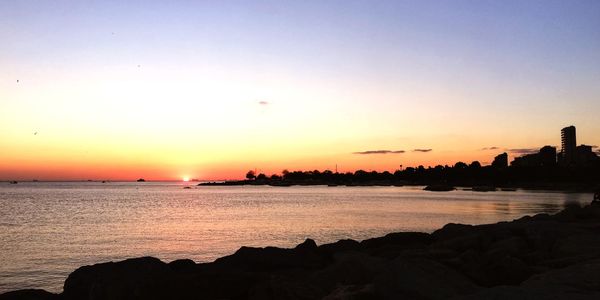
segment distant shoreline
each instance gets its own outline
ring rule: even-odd
[[[462,183],[452,184],[437,182],[371,182],[349,183],[308,182],[296,181],[279,181],[275,182],[271,181],[243,180],[234,180],[232,181],[211,181],[198,183],[197,186],[267,186],[280,187],[303,186],[323,186],[336,187],[340,186],[351,187],[391,187],[414,186],[421,186],[440,185],[450,187],[459,190],[472,190],[478,192],[501,191],[514,191],[515,189],[530,190],[563,191],[564,192],[596,192],[600,186],[596,184],[560,183],[540,183],[518,184],[513,184],[491,185]]]
[[[447,191],[454,190],[461,190],[466,191],[471,190],[477,192],[504,191],[508,192],[517,190],[545,191],[568,192],[579,192],[592,193],[600,190],[600,183],[582,183],[564,182],[560,183],[554,182],[550,183],[542,182],[537,183],[505,184],[496,185],[492,184],[487,184],[457,183],[451,184],[443,182],[428,181],[424,182],[388,181],[364,182],[338,183],[337,182],[293,181],[235,180],[197,181],[190,181],[186,182],[179,180],[147,180],[143,182],[124,180],[104,181],[100,180],[54,181],[30,181],[17,181],[17,185],[20,183],[101,183],[105,184],[118,183],[144,184],[149,183],[179,183],[183,185],[190,186],[196,185],[200,187],[219,186],[262,186],[283,187],[300,186],[345,187],[397,187],[410,186],[415,187],[420,186],[424,187],[431,186],[439,186],[448,187]],[[12,185],[12,181],[0,181],[0,184]]]

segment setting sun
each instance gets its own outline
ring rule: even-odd
[[[185,182],[188,182],[190,180],[189,177],[186,176],[181,179]]]

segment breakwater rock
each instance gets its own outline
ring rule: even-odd
[[[312,240],[308,239],[292,249],[243,247],[233,254],[209,263],[197,263],[185,259],[166,263],[151,257],[138,258],[80,267],[66,278],[62,294],[54,294],[39,290],[21,290],[0,295],[0,299],[54,299],[58,300],[87,299],[371,299],[600,299],[600,205],[590,205],[585,207],[570,207],[555,215],[542,214],[524,217],[515,221],[476,226],[449,224],[431,234],[421,233],[392,233],[385,236],[362,241],[344,240],[319,246]]]

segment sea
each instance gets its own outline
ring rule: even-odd
[[[524,190],[488,192],[476,192],[459,189],[451,192],[427,192],[420,186],[389,187],[303,186],[282,187],[260,186],[198,186],[191,182],[22,182],[15,184],[0,182],[0,293],[16,289],[37,288],[61,293],[66,277],[80,266],[144,256],[154,256],[166,262],[186,258],[199,262],[210,262],[219,257],[232,254],[242,246],[264,247],[268,246],[293,247],[310,237],[319,244],[334,242],[341,239],[363,240],[393,232],[432,232],[448,223],[481,224],[512,220],[527,215],[559,212],[566,203],[575,202],[586,204],[592,201],[592,194]]]

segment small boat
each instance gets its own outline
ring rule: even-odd
[[[10,184],[16,184],[19,182],[15,181],[10,181]]]
[[[191,187],[189,186],[184,186],[183,189],[191,189]]]
[[[437,184],[433,185],[429,185],[424,188],[424,190],[429,191],[440,192],[444,192],[451,191],[455,190],[455,187],[449,185],[443,184]]]

